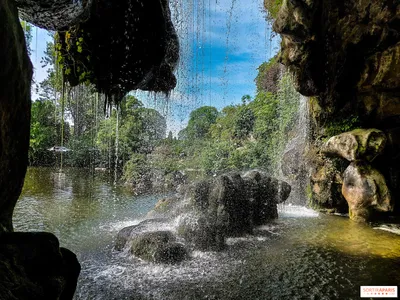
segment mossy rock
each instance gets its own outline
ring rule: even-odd
[[[371,162],[380,154],[382,153],[385,147],[387,138],[383,132],[377,129],[357,129],[347,132],[331,137],[325,144],[322,150],[324,154],[343,157],[349,161],[362,160]]]
[[[182,261],[188,257],[188,252],[186,248],[183,244],[175,242],[175,237],[173,233],[169,231],[157,231],[153,232],[147,232],[131,237],[132,241],[132,245],[130,251],[134,255],[138,257],[147,261],[158,263],[176,263]]]

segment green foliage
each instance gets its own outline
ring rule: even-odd
[[[250,96],[246,95],[248,96],[243,96],[242,100],[243,104],[238,107],[234,121],[234,134],[236,138],[241,139],[248,137],[248,135],[252,132],[255,121],[255,115],[253,111],[246,103],[246,101],[250,101]]]
[[[361,122],[358,116],[352,115],[349,116],[344,118],[343,117],[335,119],[331,122],[325,125],[325,134],[326,138],[327,138],[340,134],[344,132],[350,131],[357,128],[361,126]]]
[[[203,106],[191,112],[187,128],[186,127],[185,132],[186,138],[190,140],[201,139],[205,138],[209,131],[211,125],[215,123],[218,116],[218,111],[215,107],[207,106]]]
[[[160,113],[153,109],[144,108],[142,103],[133,96],[128,96],[123,101],[119,110],[114,109],[109,118],[101,121],[100,124],[96,143],[102,154],[102,158],[103,164],[112,167],[115,160],[117,124],[118,124],[118,155],[121,162],[121,168],[127,162],[134,153],[146,154],[151,153],[159,141],[165,138],[166,132],[166,123],[165,119]],[[117,123],[117,113],[119,114]]]
[[[30,148],[29,149],[29,160],[31,165],[44,164],[50,164],[54,163],[54,156],[47,150],[55,145],[59,145],[61,140],[61,125],[54,102],[47,100],[43,100],[41,101],[36,101],[32,103],[31,114]],[[64,136],[65,140],[68,140],[69,134],[69,126],[64,126]]]
[[[148,171],[146,159],[146,155],[137,153],[133,153],[130,158],[127,162],[124,167],[123,180],[127,182],[135,183],[139,181]]]
[[[264,6],[268,13],[269,18],[272,19],[276,19],[276,18],[281,7],[283,2],[283,0],[264,0]]]

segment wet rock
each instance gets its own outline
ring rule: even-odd
[[[188,258],[189,254],[187,249],[184,244],[180,243],[172,242],[167,243],[167,244],[159,246],[156,250],[153,256],[155,262],[172,264],[180,262]]]
[[[151,262],[160,263],[176,263],[182,261],[188,257],[188,252],[184,245],[180,243],[175,242],[175,237],[172,232],[168,231],[158,231],[154,232],[145,232],[131,237],[131,243],[132,243],[130,251],[132,254],[140,258]]]
[[[340,133],[359,127],[379,129],[386,133],[399,127],[400,121],[399,73],[400,69],[400,56],[399,21],[400,2],[383,0],[369,1],[348,0],[340,3],[331,0],[281,1],[279,14],[275,17],[274,30],[281,35],[281,47],[279,59],[294,75],[297,90],[304,95],[310,96],[309,107],[314,143],[324,139],[330,130]],[[329,154],[339,155],[350,161],[358,160],[371,161],[378,155],[375,161],[386,180],[398,208],[400,191],[400,167],[398,155],[387,155],[387,145],[382,156],[383,138],[379,137],[371,146],[368,140],[359,141],[359,137],[346,135],[330,141],[336,144],[334,148],[326,149]],[[318,202],[332,203],[334,209],[336,204],[330,198],[336,191],[336,183],[329,188],[333,192],[325,193],[328,180],[323,179],[311,187],[320,197]],[[264,1],[266,8],[270,8],[269,1]],[[332,171],[326,177],[332,177]],[[320,166],[312,167],[321,170]],[[400,209],[395,214],[400,214]]]
[[[145,220],[136,225],[129,226],[124,228],[119,231],[116,240],[114,248],[115,250],[120,251],[124,250],[127,246],[128,248],[132,245],[130,244],[132,237],[140,234],[146,231],[155,230],[155,228],[160,227],[168,220],[161,218],[157,218],[155,219],[151,219]]]
[[[224,248],[226,238],[252,233],[253,227],[263,224],[278,217],[277,204],[286,200],[290,193],[291,189],[290,185],[271,177],[260,171],[253,170],[243,175],[236,172],[228,173],[217,177],[212,180],[205,180],[194,184],[185,195],[186,211],[178,219],[178,234],[190,243],[197,249],[206,250],[219,250]]]
[[[309,186],[307,186],[306,191],[310,206],[314,209],[332,213],[348,213],[348,205],[346,199],[342,196],[343,173],[349,164],[346,160],[339,157],[317,157],[311,172],[311,176]]]
[[[371,162],[380,154],[383,152],[386,144],[386,137],[384,133],[377,129],[357,129],[352,131],[343,133],[339,135],[331,137],[325,144],[323,148],[323,153],[330,155],[336,155],[347,159],[348,161],[363,160]]]
[[[381,211],[385,212],[393,210],[393,204],[389,189],[388,188],[385,179],[382,174],[371,166],[362,162],[356,161],[351,163],[344,173],[342,193],[349,205],[349,215],[352,220],[363,222],[368,221],[373,217],[374,211]]]
[[[206,251],[219,251],[225,248],[225,243],[227,227],[226,228],[227,216],[222,216],[223,212],[219,212],[218,219],[214,215],[192,211],[179,216],[177,222],[177,234],[181,237],[195,249]]]
[[[273,219],[278,218],[277,204],[285,201],[289,197],[291,190],[291,186],[287,183],[268,176],[260,171],[252,170],[254,171],[247,172],[244,176],[245,179],[254,181],[248,181],[248,184],[252,187],[250,188],[251,194],[251,200],[252,209],[251,207],[252,223],[257,226],[264,224]]]
[[[71,251],[59,247],[59,243],[56,237],[49,233],[27,233],[17,232],[15,233],[5,233],[0,236],[0,299],[4,300],[25,299],[30,300],[53,299],[59,299],[63,300],[72,299],[74,294],[80,270],[80,266],[75,255]]]

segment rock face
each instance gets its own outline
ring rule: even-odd
[[[254,226],[258,226],[278,217],[277,204],[286,200],[290,193],[290,185],[270,177],[259,171],[252,171],[242,175],[234,172],[219,176],[211,180],[207,180],[196,183],[189,189],[185,196],[185,212],[178,217],[178,234],[197,249],[206,250],[219,250],[225,247],[225,238],[251,233]]]
[[[33,300],[46,299],[72,299],[80,270],[80,266],[74,254],[66,249],[60,248],[57,238],[53,235],[48,233],[31,233],[13,232],[12,219],[13,210],[22,188],[28,160],[29,133],[31,100],[30,93],[32,74],[32,67],[27,53],[23,31],[20,24],[14,1],[8,0],[0,0],[0,39],[2,43],[0,50],[0,181],[0,299],[4,300],[25,299]]]
[[[17,11],[13,1],[7,0],[0,0],[0,18],[1,22],[0,33],[0,40],[4,41],[3,45],[0,49],[0,109],[0,233],[3,231],[12,231],[12,215],[15,204],[21,191],[27,166],[29,141],[30,113],[31,104],[30,91],[32,72],[32,67],[27,53],[23,31],[19,22]]]
[[[380,172],[369,165],[362,162],[356,161],[351,163],[344,173],[344,177],[342,189],[342,193],[346,199],[349,205],[349,210],[350,218],[357,221],[369,221],[374,210],[382,211],[385,212],[393,210],[393,206],[390,193],[384,177]]]
[[[0,237],[0,299],[4,300],[25,299],[30,300],[53,299],[59,299],[63,300],[72,299],[75,291],[78,276],[80,272],[80,266],[74,254],[70,251],[60,247],[57,238],[53,235],[49,233],[20,233],[3,233]]]
[[[348,205],[346,199],[342,196],[343,173],[346,168],[347,168],[348,164],[344,159],[333,157],[317,157],[316,161],[313,168],[310,180],[310,185],[307,189],[307,196],[309,200],[309,205],[313,208],[323,211],[335,213],[348,213]]]
[[[128,92],[137,89],[158,92],[168,92],[176,86],[176,77],[173,73],[179,57],[179,41],[174,27],[171,20],[169,1],[163,0],[122,0],[118,1],[96,0],[73,1],[69,0],[15,0],[16,4],[24,19],[31,23],[50,30],[58,30],[56,37],[56,54],[59,58],[65,80],[72,86],[88,82],[92,83],[98,91],[106,96],[106,101],[119,103]]]
[[[327,154],[341,156],[349,161],[362,160],[372,162],[378,155],[382,153],[386,144],[386,136],[382,131],[375,129],[357,129],[352,131],[343,133],[339,135],[331,137],[326,143],[322,151]]]
[[[373,162],[374,166],[384,177],[394,199],[400,199],[400,158],[394,149],[398,149],[400,120],[400,80],[398,75],[400,71],[400,30],[398,25],[400,21],[400,2],[385,0],[367,1],[350,0],[341,2],[330,0],[284,0],[275,20],[274,29],[282,38],[279,60],[294,73],[297,88],[300,93],[309,97],[312,128],[313,146],[319,147],[319,141],[334,136],[324,148],[319,150],[331,155],[339,155],[350,161],[361,160],[365,162]],[[326,166],[316,165],[312,177],[322,178],[318,172],[329,169],[329,161]],[[313,199],[316,204],[328,202],[328,193],[324,196],[320,193],[320,199]],[[353,132],[353,128],[377,128],[373,131]],[[395,207],[395,213],[400,214],[399,203]],[[382,131],[386,137],[386,146]]]

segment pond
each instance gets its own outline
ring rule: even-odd
[[[272,299],[359,299],[360,285],[398,285],[400,281],[400,236],[352,222],[343,217],[322,215],[304,207],[287,205],[280,208],[280,219],[256,229],[254,235],[227,239],[227,250],[220,252],[193,252],[190,259],[177,265],[160,265],[152,264],[113,250],[116,235],[123,227],[138,223],[145,218],[146,214],[163,195],[136,196],[124,187],[115,186],[108,176],[79,169],[66,169],[62,172],[47,168],[30,168],[27,173],[23,193],[14,211],[14,224],[16,231],[48,231],[57,235],[62,246],[70,249],[76,253],[82,267],[75,299]],[[167,228],[174,231],[173,221]]]

